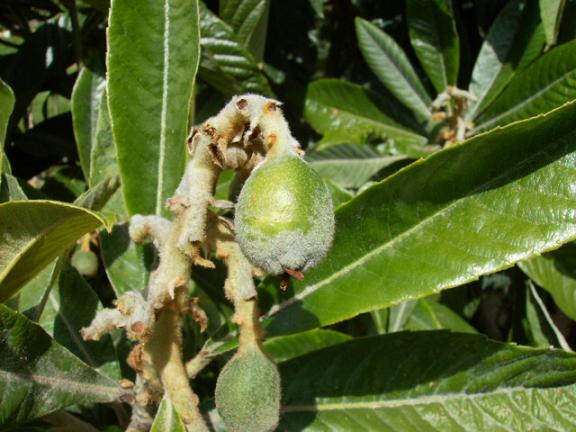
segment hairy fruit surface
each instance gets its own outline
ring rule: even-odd
[[[221,371],[217,381],[215,393],[216,407],[226,426],[232,432],[265,432],[274,430],[279,421],[280,399],[280,376],[276,366],[260,349],[257,345],[252,345],[234,355]]]
[[[315,265],[325,256],[331,245],[334,229],[334,215],[331,197],[328,190],[319,175],[304,161],[296,155],[287,153],[268,160],[254,170],[246,182],[239,196],[235,215],[236,237],[243,252],[252,263],[271,274],[282,274],[287,269],[305,271]]]

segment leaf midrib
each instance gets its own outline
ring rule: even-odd
[[[435,404],[442,404],[453,401],[482,399],[488,397],[495,397],[503,395],[513,398],[515,394],[527,392],[532,393],[536,391],[543,392],[551,388],[521,388],[515,389],[501,389],[496,391],[470,394],[466,393],[452,393],[444,395],[435,395],[401,399],[393,399],[374,401],[363,401],[347,402],[319,403],[312,405],[286,405],[282,407],[282,413],[311,412],[333,411],[361,409],[367,409],[371,410],[402,407],[409,406]],[[574,387],[574,384],[567,386],[560,386],[559,389]],[[566,395],[570,395],[570,392],[566,391]],[[552,390],[557,392],[558,388]]]

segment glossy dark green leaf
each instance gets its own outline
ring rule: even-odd
[[[165,202],[174,192],[183,172],[186,159],[185,142],[188,131],[188,108],[192,95],[194,79],[199,59],[198,0],[147,0],[138,3],[138,7],[130,3],[121,1],[113,2],[110,13],[108,33],[108,103],[126,206],[130,214],[139,213],[149,214],[166,212]]]
[[[186,428],[181,418],[175,409],[171,401],[165,397],[161,402],[151,427],[150,432],[186,432]]]
[[[304,282],[294,283],[295,296],[269,310],[266,322],[269,334],[291,333],[340,321],[364,312],[425,296],[462,284],[558,246],[576,237],[574,210],[576,206],[576,172],[573,161],[576,156],[575,102],[545,115],[477,136],[460,145],[447,148],[409,166],[366,190],[338,209],[336,216],[336,233],[333,247],[323,262],[306,274]]]
[[[5,426],[26,422],[61,408],[76,404],[86,404],[98,402],[111,402],[120,396],[121,390],[113,380],[103,376],[88,366],[48,336],[42,328],[4,305],[0,305],[0,380],[0,424]]]
[[[68,204],[50,201],[15,201],[0,204],[0,301],[4,301],[10,297],[24,284],[31,279],[55,258],[64,252],[81,236],[103,225],[107,227],[107,222],[98,214],[83,208]]]
[[[90,156],[96,140],[97,123],[102,99],[106,85],[104,66],[95,64],[94,67],[85,67],[80,71],[72,92],[71,103],[74,133],[81,167],[84,174],[85,179],[90,179]]]
[[[0,79],[0,185],[2,181],[3,166],[4,150],[8,122],[14,106],[15,101],[13,92],[7,84]]]
[[[555,48],[547,53],[521,72],[517,73],[507,87],[477,119],[477,130],[484,130],[534,116],[540,113],[548,111],[576,98],[576,40]]]
[[[353,340],[296,358],[280,365],[283,387],[283,401],[280,431],[366,430],[371,431],[439,431],[536,430],[572,430],[576,425],[576,355],[561,351],[536,349],[490,341],[482,336],[435,331],[402,333]]]
[[[431,115],[430,110],[431,100],[429,96],[401,47],[389,36],[374,25],[360,18],[356,18],[356,30],[360,48],[367,63],[378,78],[385,86],[393,94],[421,120],[427,120]]]
[[[45,307],[40,316],[38,322],[56,341],[69,350],[84,362],[107,376],[116,379],[120,379],[120,372],[114,347],[111,337],[107,334],[98,341],[84,341],[80,334],[80,328],[89,326],[95,316],[97,311],[103,308],[96,294],[76,269],[68,265],[60,271],[56,283],[50,290]]]
[[[358,85],[339,80],[328,79],[314,82],[309,85],[306,99],[305,114],[307,120],[314,129],[325,136],[320,144],[324,146],[349,142],[363,144],[369,136],[376,136],[382,138],[389,138],[403,145],[417,149],[425,144],[428,139],[399,121],[397,114],[381,102],[376,94]],[[424,150],[420,149],[421,154]]]
[[[406,8],[411,43],[419,60],[438,93],[445,91],[448,85],[456,85],[459,71],[460,47],[451,0],[407,0]]]
[[[358,188],[368,181],[373,176],[379,171],[389,165],[403,159],[401,156],[384,156],[369,146],[361,146],[350,144],[344,144],[333,146],[321,151],[311,152],[306,152],[306,158],[313,169],[321,175],[330,179],[335,183],[345,188]]]
[[[513,0],[506,5],[497,17],[491,27],[482,46],[473,70],[471,83],[469,88],[477,98],[477,102],[472,104],[468,112],[468,118],[473,119],[479,114],[492,102],[511,80],[519,69],[524,68],[539,56],[545,44],[542,27],[539,23],[538,8],[536,2],[528,0]]]
[[[544,28],[547,44],[552,45],[555,43],[557,38],[563,11],[566,1],[567,0],[539,0],[540,13]]]
[[[245,92],[253,92],[271,96],[272,92],[266,78],[259,69],[254,58],[236,37],[233,28],[220,19],[201,3],[200,9],[201,41],[203,59],[199,73],[201,78],[228,96]]]
[[[247,46],[251,36],[259,22],[265,10],[267,0],[226,0],[220,2],[220,17],[233,28],[237,38],[244,46]]]
[[[573,320],[576,320],[576,279],[559,268],[552,255],[548,255],[536,257],[518,264],[521,269],[525,273],[535,282],[551,294],[559,308],[569,317]]]

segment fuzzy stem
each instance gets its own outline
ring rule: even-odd
[[[186,426],[188,431],[198,432],[203,431],[208,431],[198,407],[198,398],[189,385],[187,374],[182,359],[181,347],[182,343],[182,326],[181,307],[186,293],[182,287],[176,290],[176,300],[162,310],[156,323],[152,334],[144,349],[151,359],[152,363],[160,375],[163,387]]]

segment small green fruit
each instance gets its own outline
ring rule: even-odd
[[[71,265],[76,268],[79,273],[84,276],[91,277],[97,273],[98,269],[98,257],[91,251],[84,251],[78,248],[73,254],[71,258]]]
[[[239,196],[235,215],[236,237],[243,252],[252,263],[271,274],[282,274],[287,269],[305,271],[315,265],[325,256],[331,245],[334,229],[334,216],[331,197],[329,192],[319,175],[299,157],[293,154],[283,154],[265,162],[254,170],[246,182]]]
[[[238,353],[225,365],[218,378],[215,393],[216,407],[226,426],[232,432],[267,432],[275,429],[279,421],[280,399],[280,376],[276,366],[260,349],[257,345],[253,345]]]

